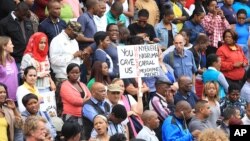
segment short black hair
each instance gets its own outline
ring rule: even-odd
[[[209,54],[207,57],[206,62],[206,66],[207,68],[213,65],[213,63],[217,62],[219,57],[220,56],[218,56],[215,54]]]
[[[126,141],[127,139],[125,135],[121,133],[117,133],[113,135],[112,135],[109,140],[110,141]]]
[[[118,104],[113,107],[111,112],[116,118],[125,119],[127,118],[127,113],[126,109],[123,105],[119,104]]]
[[[122,13],[123,11],[123,6],[121,2],[117,1],[115,1],[111,6],[111,10],[117,11],[118,13]]]
[[[239,9],[237,13],[237,16],[241,15],[239,14],[243,14],[247,15],[247,13],[245,9]]]
[[[167,4],[163,6],[165,7],[162,9],[164,9],[163,14],[165,16],[175,15],[174,14],[174,12],[171,6],[172,5]]]
[[[36,72],[36,68],[33,66],[29,66],[25,68],[24,71],[24,76],[26,76],[30,70],[35,70]]]
[[[74,67],[78,67],[80,70],[80,66],[79,65],[75,63],[72,63],[68,65],[66,69],[66,73],[68,74]]]
[[[118,28],[118,25],[114,23],[111,23],[107,25],[106,30],[107,31],[109,31],[109,28],[112,26],[117,26]]]
[[[226,29],[223,33],[223,40],[225,40],[225,37],[226,33],[230,33],[231,34],[234,41],[237,41],[238,40],[238,36],[236,32],[234,30],[230,29]]]
[[[30,93],[26,95],[22,98],[22,103],[26,108],[26,106],[29,101],[29,100],[34,99],[36,99],[38,102],[38,97],[34,94]]]
[[[89,9],[93,7],[97,4],[98,4],[98,0],[86,0],[85,3],[86,8]]]
[[[148,10],[144,9],[140,9],[142,10],[139,10],[138,15],[138,17],[147,17],[148,18],[149,17],[149,13]]]
[[[125,44],[130,45],[139,45],[144,44],[144,41],[142,37],[133,35],[131,36],[127,39],[127,43]]]
[[[231,83],[228,88],[228,94],[232,93],[234,90],[240,91],[241,90],[241,86],[239,84],[235,83]]]
[[[18,3],[16,7],[16,11],[28,11],[29,9],[29,7],[27,3],[23,1],[19,3]]]
[[[74,137],[82,131],[82,129],[80,125],[79,126],[78,122],[72,121],[68,121],[64,122],[64,123],[62,127],[61,133],[65,140],[67,140],[73,137]]]
[[[94,36],[94,40],[97,46],[99,46],[100,42],[100,41],[104,41],[107,36],[108,38],[108,34],[107,33],[103,31],[98,31],[100,32],[96,32]]]

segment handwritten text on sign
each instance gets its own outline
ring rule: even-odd
[[[156,44],[151,44],[149,45],[136,45],[122,46],[118,46],[118,51],[119,67],[120,77],[123,78],[145,77],[159,76],[159,71],[158,52],[158,48]]]

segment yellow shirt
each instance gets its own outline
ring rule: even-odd
[[[23,86],[26,88],[32,93],[39,97],[39,92],[37,88],[35,87],[37,86],[33,86],[33,87],[28,84],[25,82],[24,82]]]
[[[182,17],[182,10],[178,7],[179,6],[174,3],[172,3],[173,5],[173,11],[176,18],[178,17]],[[178,31],[178,32],[182,29],[183,25],[183,23],[179,23],[177,24],[176,24]]]
[[[0,117],[0,141],[8,141],[7,130],[8,124],[6,119],[4,118],[6,117]]]

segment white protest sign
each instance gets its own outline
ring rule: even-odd
[[[55,93],[52,91],[48,92],[44,92],[40,94],[43,98],[43,102],[40,105],[40,110],[42,111],[46,111],[51,117],[56,116],[57,116],[56,108]]]
[[[136,45],[122,46],[118,46],[118,56],[119,66],[120,78],[128,78],[143,77],[147,77],[158,76],[159,74],[159,67],[158,52],[158,48],[157,44],[149,44],[145,45]]]

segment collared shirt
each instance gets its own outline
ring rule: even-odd
[[[157,137],[156,136],[155,132],[147,127],[148,126],[143,126],[143,127],[137,135],[136,138],[139,139],[143,139],[147,141],[159,141]]]
[[[224,110],[229,107],[234,107],[239,109],[240,111],[241,116],[242,118],[246,110],[245,107],[247,103],[245,100],[246,99],[240,98],[234,102],[235,101],[231,101],[228,97],[225,97],[223,98],[219,101],[220,105],[221,112],[223,113]]]
[[[79,57],[74,58],[73,54],[77,51],[79,51],[79,47],[77,42],[75,39],[71,40],[64,30],[61,33],[55,37],[51,42],[49,50],[50,56],[50,60],[52,70],[53,69],[56,78],[67,78],[66,67],[67,69],[68,64],[73,63],[75,63],[79,65],[83,62],[82,61]]]
[[[94,15],[94,21],[96,25],[97,29],[97,31],[102,31],[106,32],[107,22],[107,18],[105,14],[101,17],[97,17],[99,16]]]
[[[83,115],[91,121],[93,122],[94,117],[99,114],[99,112],[98,114],[94,107],[88,104],[85,104],[83,107]],[[94,103],[98,105],[102,110],[104,113],[110,113],[110,111],[105,111],[105,109],[104,104],[107,103],[105,100],[101,102],[96,99],[93,97],[91,97],[90,100]]]
[[[218,48],[218,42],[223,40],[222,37],[224,30],[230,28],[230,25],[226,19],[221,19],[221,17],[219,15],[215,16],[214,17],[212,13],[208,13],[204,18],[205,19],[203,19],[201,24],[202,24],[204,28],[207,33],[212,46]]]
[[[240,93],[241,97],[245,99],[249,104],[250,100],[250,82],[246,81],[242,88]]]
[[[60,34],[62,30],[66,28],[66,24],[65,21],[58,18],[57,21],[58,22],[53,22],[50,17],[49,17],[45,19],[39,24],[38,29],[38,31],[41,32],[45,33],[48,37],[49,44],[51,42],[53,38]]]
[[[185,96],[178,91],[177,92],[174,96],[174,102],[175,104],[182,100],[184,100],[188,102],[191,106],[193,109],[195,107],[196,103],[198,100],[198,98],[195,93],[191,92],[190,92]]]
[[[166,98],[161,95],[162,94],[156,93],[155,96],[152,97],[149,103],[149,108],[150,110],[154,110],[158,115],[159,119],[163,122],[166,117],[172,112],[174,111],[171,111],[175,109],[173,109],[174,105],[172,104],[168,104],[166,100],[165,100]]]
[[[177,79],[181,76],[185,75],[186,76],[190,76],[188,77],[192,78],[193,74],[197,72],[197,68],[195,64],[194,58],[192,52],[188,50],[184,50],[184,55],[182,56],[178,55],[176,49],[173,51],[175,52],[171,52],[165,56],[163,60],[165,64],[166,63],[169,64],[174,70],[175,78]],[[173,59],[171,61],[171,56],[173,55]],[[175,53],[173,54],[171,53]],[[171,62],[172,61],[174,62]]]
[[[191,30],[190,41],[193,45],[194,44],[196,39],[200,33],[204,33],[204,34],[206,33],[204,28],[203,28],[201,24],[197,24],[192,21],[193,20],[187,20],[189,21],[185,21],[183,28],[183,29],[187,29]]]
[[[78,21],[81,25],[81,28],[83,33],[85,37],[89,38],[93,38],[95,33],[97,32],[97,28],[94,20],[93,15],[92,15],[88,12],[84,12],[79,18],[78,16],[77,23]],[[80,42],[80,49],[84,48],[91,44],[91,42]]]
[[[168,38],[169,40],[168,34],[169,36],[168,31],[170,30],[166,30],[168,29],[164,26],[163,20],[161,20],[161,22],[155,25],[155,29],[156,37],[160,39],[160,40],[159,44],[165,48],[166,49],[169,47],[167,46],[169,41]],[[171,23],[172,29],[171,28],[172,32],[173,38],[178,32],[178,30],[176,25]]]
[[[241,119],[244,125],[250,125],[250,121],[249,117],[245,114],[245,116]]]
[[[111,12],[112,11],[110,11],[106,14],[107,18],[107,24],[113,23],[117,24],[119,22],[123,23],[124,26],[126,22],[126,16],[123,14],[120,15],[118,19],[115,19],[115,16],[114,18]]]

